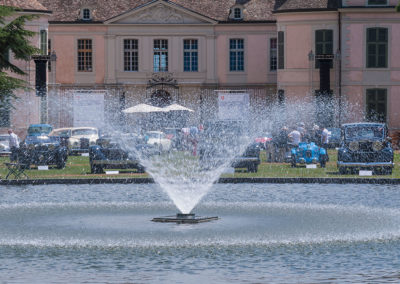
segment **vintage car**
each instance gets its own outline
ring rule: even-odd
[[[160,131],[149,131],[145,133],[145,138],[147,142],[147,144],[152,145],[158,148],[160,152],[166,151],[170,151],[172,147],[172,142],[171,140],[167,138],[165,133]]]
[[[337,165],[340,173],[345,175],[349,170],[353,173],[361,169],[368,169],[372,170],[376,173],[387,174],[391,174],[394,165],[393,161],[394,155],[390,140],[388,136],[388,130],[386,124],[382,123],[353,123],[342,125],[341,131],[342,133],[342,141],[338,153]]]
[[[129,137],[125,136],[117,141],[110,136],[103,136],[96,141],[96,145],[89,146],[89,157],[91,173],[95,174],[100,173],[104,173],[104,169],[135,169],[142,174],[145,170],[144,166],[140,162],[140,158],[142,155],[146,157],[157,154],[159,154],[159,148],[145,143],[144,139],[136,135],[132,135]],[[122,142],[125,146],[121,147]]]
[[[290,162],[292,167],[296,167],[297,164],[315,164],[320,163],[320,165],[323,169],[325,167],[328,160],[328,155],[326,149],[318,146],[313,142],[308,143],[304,142],[300,142],[298,146],[291,149],[290,156]]]
[[[340,146],[341,136],[341,130],[340,128],[332,127],[327,128],[327,129],[329,133],[328,140],[328,148],[336,148]]]
[[[96,141],[99,137],[99,132],[97,128],[91,127],[71,127],[69,128],[61,128],[55,129],[48,135],[53,136],[58,136],[67,141],[68,150],[70,155],[89,152],[89,145],[95,145]]]
[[[260,144],[257,142],[252,142],[244,149],[244,145],[248,144],[249,140],[248,139],[246,124],[244,121],[210,121],[205,124],[204,130],[199,137],[199,161],[202,168],[206,170],[211,170],[224,165],[228,167],[239,168],[247,168],[248,172],[257,172],[260,161]]]
[[[9,144],[9,134],[0,134],[0,156],[7,156],[11,154]]]
[[[18,162],[24,164],[28,169],[32,165],[55,165],[59,170],[65,167],[68,155],[67,154],[67,148],[61,145],[59,137],[53,137],[45,135],[40,136],[27,136],[24,141],[20,142],[20,147],[18,151]]]
[[[53,129],[53,127],[51,125],[47,124],[30,124],[27,131],[27,136],[35,136],[48,135]]]

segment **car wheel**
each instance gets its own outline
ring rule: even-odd
[[[339,172],[341,175],[345,175],[347,172],[347,168],[345,167],[339,167]]]
[[[391,175],[392,173],[392,167],[384,167],[383,170],[383,174],[387,175]]]
[[[251,165],[248,165],[247,170],[248,168],[248,172],[254,173],[252,172],[257,172],[257,165],[253,164],[249,164]]]
[[[91,173],[94,174],[99,174],[104,173],[103,167],[99,165],[92,165],[91,163]]]
[[[65,168],[66,162],[63,158],[62,160],[57,162],[56,167],[57,169],[61,169]]]
[[[296,167],[296,159],[293,155],[291,158],[291,167],[294,167],[292,168]]]

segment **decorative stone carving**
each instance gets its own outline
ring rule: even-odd
[[[175,23],[179,24],[184,23],[184,19],[182,15],[177,12],[177,11],[167,7],[166,6],[162,4],[158,4],[157,6],[148,9],[138,17],[134,20],[141,23]]]

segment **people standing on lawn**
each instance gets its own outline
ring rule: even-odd
[[[18,153],[19,145],[20,142],[18,136],[14,133],[12,129],[8,129],[9,139],[9,145],[11,153],[10,157],[10,161],[13,162],[13,161],[17,161],[18,157]]]
[[[288,128],[285,126],[283,126],[280,130],[277,137],[277,156],[276,158],[277,162],[284,162],[285,160],[287,150],[288,146]]]
[[[329,131],[325,128],[327,127],[322,127],[321,138],[321,147],[326,149],[328,148],[329,138]]]
[[[290,145],[291,144],[297,147],[301,141],[301,134],[296,127],[293,127],[291,132],[288,135],[290,141]]]

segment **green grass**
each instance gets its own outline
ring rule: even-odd
[[[223,177],[319,177],[323,178],[330,177],[360,177],[357,175],[339,175],[336,164],[337,152],[336,150],[329,150],[330,161],[327,163],[326,168],[309,169],[305,168],[305,166],[300,166],[295,168],[291,168],[290,164],[284,163],[266,163],[266,156],[264,150],[261,154],[261,163],[257,173],[249,173],[244,169],[237,169],[235,174],[224,174]],[[34,167],[24,172],[30,177],[30,179],[75,178],[124,178],[147,177],[149,176],[146,174],[140,174],[133,170],[121,170],[119,175],[93,174],[90,173],[89,157],[79,156],[69,156],[65,169],[60,170],[52,167],[46,171],[41,171]],[[395,167],[392,175],[376,176],[372,176],[372,178],[400,178],[400,169],[399,165],[400,161],[400,154],[397,150],[395,154]],[[9,162],[9,157],[0,157],[0,177],[4,178],[7,175],[8,171],[4,163]]]

